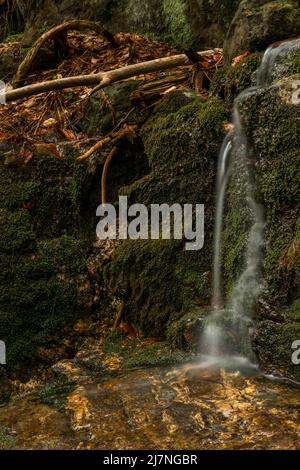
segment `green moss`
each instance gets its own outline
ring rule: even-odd
[[[85,233],[81,234],[81,210],[85,186],[89,186],[86,166],[76,165],[72,151],[60,159],[53,155],[35,154],[28,165],[23,165],[16,153],[12,166],[7,164],[7,156],[1,159],[0,166],[0,226],[1,230],[0,251],[0,337],[7,343],[7,361],[9,368],[14,368],[25,362],[29,365],[38,355],[39,346],[54,338],[58,338],[63,332],[65,327],[71,325],[83,310],[86,300],[84,291],[78,296],[81,276],[86,275],[87,244],[85,240]]]
[[[35,235],[31,223],[31,218],[29,214],[26,210],[21,209],[11,212],[10,212],[5,209],[0,209],[0,221],[1,233],[0,248],[1,254],[8,252],[14,252],[20,250],[30,250],[34,249]]]
[[[118,355],[122,363],[123,368],[128,369],[138,367],[165,366],[179,364],[188,361],[191,357],[191,356],[178,349],[170,349],[170,345],[165,342],[159,342],[148,345],[144,344],[142,340],[138,338],[130,339],[124,334],[122,330],[114,329],[108,335],[105,339],[104,346],[104,351],[106,354],[110,354],[114,353]]]
[[[184,362],[188,362],[191,358],[191,356],[186,354],[182,351],[178,350],[171,350],[169,345],[165,343],[154,343],[154,344],[138,350],[124,361],[124,368],[143,367],[166,366],[180,364]]]
[[[210,86],[210,96],[219,96],[225,99],[228,105],[231,105],[236,97],[243,91],[255,84],[253,73],[254,74],[261,62],[262,54],[258,52],[256,52],[245,58],[234,67],[229,66],[221,68],[215,73]]]
[[[0,426],[0,450],[5,450],[3,451],[10,450],[14,450],[16,446],[16,443],[14,438],[6,427]]]
[[[286,73],[285,71],[285,76],[287,76],[300,73],[300,50],[296,50],[292,52],[291,52],[285,62],[285,67]]]
[[[56,337],[62,333],[64,327],[74,321],[78,316],[80,312],[81,299],[77,299],[77,286],[76,275],[83,271],[86,257],[86,249],[80,241],[66,237],[41,243],[35,253],[1,255],[0,262],[1,269],[0,288],[0,299],[1,336],[7,343],[7,361],[10,367],[21,361],[31,361],[36,355],[38,346],[51,338]]]
[[[106,282],[114,294],[125,298],[125,316],[148,336],[164,336],[168,322],[190,309],[195,299],[202,303],[209,302],[210,294],[209,277],[207,273],[211,268],[214,195],[214,179],[219,149],[225,134],[224,123],[228,116],[221,101],[216,99],[205,101],[201,98],[196,98],[192,101],[184,92],[171,94],[164,99],[151,119],[147,121],[141,132],[150,168],[149,174],[129,187],[123,189],[122,193],[128,195],[130,203],[138,202],[148,205],[155,203],[205,204],[205,215],[206,237],[204,250],[189,252],[184,249],[184,242],[173,240],[128,240],[116,250],[114,258],[105,270]],[[184,102],[187,97],[189,102]]]
[[[51,382],[45,384],[33,392],[33,396],[35,400],[43,404],[54,407],[60,412],[64,411],[67,403],[67,399],[69,394],[73,391],[75,387],[75,383],[64,380],[59,381]]]
[[[293,320],[299,322],[300,324],[300,298],[297,298],[292,304],[290,308],[290,316]]]
[[[101,92],[91,96],[87,102],[83,120],[82,123],[83,127],[90,135],[94,135],[96,133],[106,133],[114,128],[118,122],[127,116],[126,121],[127,124],[134,124],[139,123],[145,119],[148,114],[146,111],[142,116],[139,112],[139,109],[136,109],[131,97],[132,94],[141,82],[137,80],[129,80],[124,82],[118,83],[106,88],[105,92]]]
[[[114,328],[109,333],[106,337],[104,343],[103,347],[103,351],[107,354],[116,353],[120,353],[124,344],[124,341],[126,337],[125,333],[120,329]]]
[[[244,259],[247,243],[247,238],[250,222],[249,213],[244,204],[244,201],[239,200],[233,188],[229,195],[229,207],[227,211],[225,222],[225,227],[223,237],[223,250],[224,268],[225,290],[229,295],[237,278],[241,271],[244,264]]]
[[[189,20],[187,16],[186,8],[187,8],[185,1],[181,0],[163,0],[163,11],[165,16],[165,20],[170,36],[172,43],[184,48],[188,48],[192,46],[194,38]]]
[[[206,317],[210,314],[210,309],[204,306],[202,307],[191,308],[185,315],[178,315],[178,318],[171,320],[167,326],[166,335],[168,342],[173,349],[179,349],[197,352],[199,349],[200,340],[203,324]]]
[[[6,36],[6,38],[1,42],[6,43],[20,42],[22,39],[24,35],[24,33],[15,33],[11,32],[10,34]]]
[[[277,303],[283,305],[289,304],[297,294],[297,281],[299,274],[299,254],[297,234],[297,221],[299,217],[299,211],[296,202],[299,198],[299,155],[297,139],[300,129],[298,107],[289,102],[288,95],[281,95],[294,77],[267,89],[257,90],[239,99],[238,104],[248,141],[252,143],[256,162],[255,166],[257,193],[255,198],[263,204],[266,214],[266,225],[265,234],[266,244],[264,268],[264,277],[268,287],[268,294],[271,304]],[[242,209],[245,205],[243,196],[239,189],[241,171],[234,169],[231,185],[228,195],[228,205],[225,226],[225,239],[224,250],[225,274],[228,290],[242,266],[243,260],[242,255],[245,239],[242,233],[246,234],[249,226],[249,216]]]

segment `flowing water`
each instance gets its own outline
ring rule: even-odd
[[[251,166],[252,150],[247,140],[243,127],[242,119],[239,112],[239,105],[247,96],[261,88],[269,85],[274,78],[274,74],[281,66],[281,58],[295,47],[299,47],[299,39],[280,43],[270,46],[264,54],[261,64],[256,73],[256,86],[252,87],[245,91],[236,99],[233,116],[233,129],[226,137],[222,146],[219,157],[216,193],[217,195],[215,222],[214,245],[213,284],[212,312],[206,322],[201,339],[202,364],[205,368],[208,365],[243,368],[247,362],[250,368],[257,368],[256,361],[251,345],[250,333],[253,328],[252,317],[253,309],[263,286],[261,271],[263,258],[264,236],[264,213],[263,208],[256,200],[255,178]],[[252,223],[249,230],[243,270],[225,303],[222,290],[222,234],[223,230],[226,195],[231,176],[234,171],[239,171],[239,180]],[[234,210],[240,210],[237,206]]]
[[[161,368],[136,370],[114,376],[87,378],[66,394],[65,406],[50,405],[50,396],[43,402],[36,397],[28,396],[14,402],[4,408],[0,408],[0,425],[12,430],[18,449],[196,449],[299,449],[300,425],[300,390],[267,381],[262,377],[244,377],[238,372],[210,371],[184,367],[175,371],[168,371]]]

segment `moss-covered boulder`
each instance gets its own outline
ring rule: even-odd
[[[134,100],[134,93],[142,81],[137,80],[129,80],[114,84],[88,98],[82,122],[82,126],[87,133],[91,135],[105,133],[115,128],[119,123],[123,121],[127,124],[135,124],[140,125],[144,123],[150,113],[146,111],[141,112],[143,107],[141,103],[137,104]]]
[[[296,0],[275,0],[271,1],[259,0],[244,0],[240,2],[239,7],[228,31],[224,46],[225,59],[229,62],[234,57],[246,51],[262,51],[270,44],[276,41],[298,36],[300,28],[300,13],[299,2]]]
[[[166,332],[167,324],[189,310],[195,302],[208,304],[210,296],[210,274],[212,251],[212,244],[214,193],[214,180],[219,149],[225,133],[224,124],[228,116],[221,101],[216,99],[206,101],[186,89],[168,95],[155,110],[152,116],[143,127],[141,133],[150,168],[149,174],[123,190],[122,194],[127,195],[130,203],[142,203],[148,205],[156,203],[205,204],[205,247],[199,251],[184,251],[184,240],[127,240],[116,251],[112,261],[106,271],[107,282],[112,292],[125,300],[125,308],[124,315],[148,336],[163,336]]]

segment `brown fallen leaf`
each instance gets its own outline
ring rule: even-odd
[[[58,148],[55,144],[47,143],[37,143],[33,144],[34,149],[38,152],[38,153],[50,156],[54,156],[57,158],[61,159],[62,157],[62,155]]]
[[[31,210],[33,207],[33,203],[29,201],[30,202],[23,202],[22,207],[24,208],[22,209]]]
[[[127,334],[129,338],[136,338],[138,335],[138,333],[134,327],[130,324],[125,322],[121,322],[119,328]]]
[[[62,129],[60,130],[64,137],[68,140],[75,140],[76,138],[76,136],[74,132],[70,129]]]
[[[240,55],[235,57],[232,61],[232,67],[236,67],[237,65],[247,57],[251,55],[251,52],[249,51],[248,51],[244,52],[244,53]]]

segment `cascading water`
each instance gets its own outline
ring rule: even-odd
[[[213,279],[214,279],[213,286],[213,304],[214,308],[220,308],[223,303],[221,285],[222,282],[221,277],[221,244],[223,224],[223,217],[225,197],[226,189],[229,177],[229,173],[230,167],[228,162],[232,148],[232,135],[228,134],[223,143],[220,154],[218,166],[217,183],[217,200],[215,220],[214,254]]]
[[[217,193],[214,240],[213,292],[212,303],[212,312],[206,321],[201,339],[201,352],[203,356],[202,367],[209,367],[213,366],[231,368],[255,367],[256,360],[251,345],[250,333],[252,325],[252,315],[254,306],[262,287],[262,278],[261,271],[264,240],[264,214],[262,206],[255,201],[255,181],[251,167],[251,148],[248,144],[239,110],[239,103],[248,96],[259,88],[267,86],[272,82],[274,72],[280,65],[280,58],[294,47],[299,45],[299,39],[270,46],[265,53],[261,64],[256,73],[256,86],[248,89],[239,96],[235,103],[233,117],[233,130],[226,136],[221,149],[219,157],[216,194]],[[226,190],[232,173],[239,171],[239,183],[243,192],[247,209],[251,222],[247,238],[247,245],[245,255],[245,267],[236,282],[228,299],[224,302],[222,290],[222,238]]]

